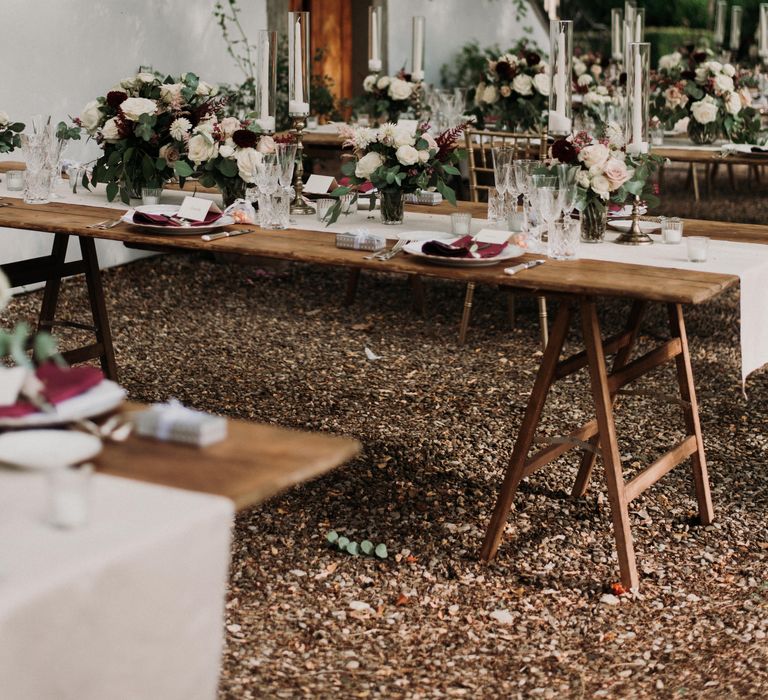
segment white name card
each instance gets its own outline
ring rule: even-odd
[[[474,237],[474,241],[477,242],[495,244],[501,244],[506,243],[512,234],[511,231],[492,229],[481,229]]]
[[[326,194],[337,186],[334,176],[319,175],[313,174],[308,179],[304,185],[303,192],[309,194]]]
[[[179,209],[177,216],[190,221],[204,221],[213,203],[211,200],[199,198],[191,196],[186,196],[183,201]]]

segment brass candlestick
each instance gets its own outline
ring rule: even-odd
[[[418,81],[415,83],[414,96],[414,115],[416,120],[419,121],[421,118],[422,106],[422,99],[423,81]]]
[[[293,128],[295,132],[297,148],[296,151],[296,163],[294,175],[294,183],[295,197],[290,209],[290,214],[305,215],[310,215],[315,213],[315,209],[306,203],[303,197],[303,133],[306,126],[306,116],[293,116]]]
[[[652,244],[653,241],[648,234],[643,232],[640,226],[640,217],[639,206],[640,198],[636,195],[634,199],[631,219],[632,223],[629,231],[622,233],[614,242],[618,244],[629,245],[643,245]]]

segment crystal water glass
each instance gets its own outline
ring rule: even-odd
[[[709,238],[701,236],[690,236],[686,238],[687,246],[688,260],[691,262],[706,262],[708,257]]]
[[[497,189],[493,188],[488,191],[488,197],[487,220],[492,224],[496,224],[507,219],[507,209],[504,197]]]
[[[30,134],[21,134],[22,150],[26,164],[24,192],[24,202],[30,204],[41,204],[50,202],[53,180],[54,169],[52,147],[52,134],[49,129],[44,129],[38,133]]]
[[[510,146],[503,145],[501,146],[493,146],[491,150],[493,163],[495,184],[496,188],[501,196],[504,197],[508,190],[509,177],[508,172],[508,166],[513,163],[514,151]]]
[[[269,198],[267,221],[262,220],[261,227],[266,229],[277,230],[283,230],[288,228],[289,224],[289,216],[292,191],[288,188],[279,187]]]
[[[545,186],[537,187],[536,194],[537,207],[539,215],[543,223],[541,241],[545,240],[544,234],[547,234],[546,238],[548,241],[548,234],[552,225],[560,216],[562,208],[560,191],[555,184],[556,178],[549,178],[554,182]]]
[[[567,218],[562,221],[557,221],[550,227],[547,245],[547,252],[548,256],[556,260],[572,260],[577,258],[580,240],[580,225],[579,221]]]
[[[278,175],[279,185],[284,188],[292,187],[295,165],[297,145],[294,143],[277,143],[275,152],[279,168]]]

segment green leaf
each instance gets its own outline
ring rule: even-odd
[[[182,160],[179,160],[174,163],[174,170],[175,174],[179,177],[188,177],[193,174],[193,170],[187,162]]]
[[[350,541],[347,537],[343,536],[342,536],[340,537],[339,537],[336,543],[339,549],[340,550],[345,552],[346,548]]]
[[[353,161],[348,161],[342,164],[341,171],[344,175],[349,176],[354,176],[356,165],[356,161],[352,160]]]
[[[328,211],[325,216],[323,220],[326,222],[326,226],[329,226],[335,223],[338,219],[341,213],[341,201],[339,198],[332,206]]]
[[[162,172],[168,165],[168,164],[165,158],[158,157],[155,162],[155,166],[156,170]]]
[[[452,175],[456,175],[456,176],[460,175],[460,171],[456,167],[446,164],[444,166],[443,164],[443,169],[446,174]]]
[[[453,206],[457,206],[456,194],[452,188],[447,185],[444,181],[437,179],[437,188],[444,198],[450,202]]]
[[[360,544],[360,551],[364,554],[368,556],[372,555],[374,551],[374,546],[372,542],[368,540],[363,540]]]
[[[388,555],[386,545],[382,543],[375,547],[375,556],[381,559],[386,559]]]
[[[219,170],[225,177],[232,178],[236,177],[238,174],[238,166],[236,161],[230,159],[222,158],[221,157],[218,167]]]
[[[106,190],[107,197],[110,202],[114,200],[118,193],[119,188],[117,181],[112,181],[107,183]],[[86,178],[84,175],[84,180],[83,184],[87,186],[86,183]]]
[[[350,555],[355,556],[359,556],[360,551],[358,543],[354,541],[347,543],[346,550]]]
[[[326,534],[326,540],[331,544],[335,544],[339,538],[339,535],[333,529]]]

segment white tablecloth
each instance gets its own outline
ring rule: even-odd
[[[228,499],[99,475],[92,480],[92,510],[89,524],[80,530],[62,531],[49,526],[44,519],[46,480],[42,474],[0,470],[0,698],[11,700],[212,700],[217,696],[233,505]]]

